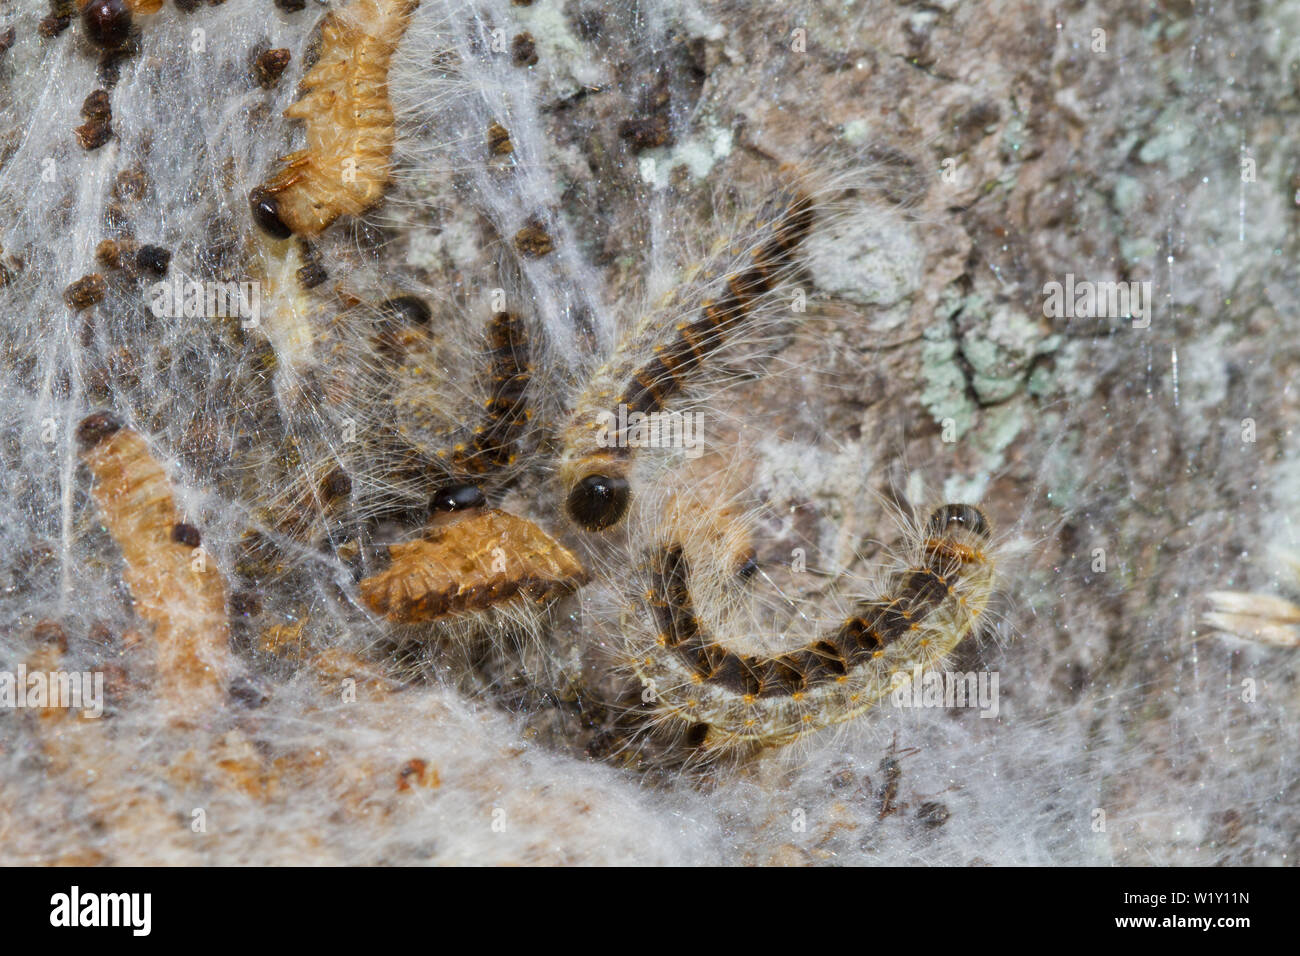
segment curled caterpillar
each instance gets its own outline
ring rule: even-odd
[[[435,518],[422,539],[389,547],[392,563],[386,571],[360,582],[361,594],[368,607],[395,623],[422,623],[484,610],[509,603],[516,605],[528,598],[538,602],[569,591],[586,581],[585,571],[576,557],[532,522],[496,509],[483,509],[483,495],[473,486],[453,486],[434,495]]]
[[[78,0],[78,6],[85,29],[91,42],[102,48],[111,49],[119,47],[127,40],[134,26],[133,15],[150,15],[161,9],[164,0]]]
[[[626,512],[632,494],[628,475],[635,444],[629,440],[628,425],[663,410],[709,371],[723,347],[752,330],[760,307],[792,272],[795,253],[810,233],[816,212],[813,197],[804,189],[787,190],[775,220],[760,225],[760,237],[741,255],[743,265],[714,278],[705,273],[706,291],[692,317],[664,327],[663,316],[692,308],[672,296],[643,318],[619,346],[613,358],[599,370],[578,399],[564,431],[560,478],[567,492],[566,507],[571,518],[588,531],[602,531],[618,524]],[[723,244],[711,258],[717,260],[730,252]]]
[[[223,694],[229,668],[229,635],[224,582],[209,558],[195,560],[201,543],[199,530],[181,520],[165,473],[139,434],[125,427],[111,414],[100,412],[83,419],[77,430],[83,458],[94,478],[93,494],[107,529],[124,557],[126,580],[138,615],[152,624],[157,670],[163,697],[178,715],[192,717],[217,704]]]
[[[994,568],[987,552],[991,532],[983,514],[971,505],[947,504],[935,510],[927,521],[920,545],[907,567],[891,573],[884,594],[856,603],[850,614],[829,632],[799,649],[770,656],[736,650],[705,617],[694,595],[690,556],[699,550],[689,531],[673,530],[650,554],[648,584],[643,599],[655,629],[626,648],[627,663],[645,687],[653,721],[707,754],[786,743],[801,734],[852,718],[878,703],[892,688],[894,675],[937,666],[975,626],[993,592]]]
[[[394,118],[388,92],[389,62],[416,6],[415,0],[354,0],[347,6],[326,16],[323,24],[320,57],[301,83],[304,95],[284,112],[286,117],[306,121],[307,148],[282,157],[283,169],[249,195],[256,223],[273,238],[284,239],[293,234],[305,237],[317,235],[342,214],[358,215],[378,203],[388,182],[394,141]]]

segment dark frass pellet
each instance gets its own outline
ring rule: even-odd
[[[520,254],[530,258],[540,258],[550,253],[554,248],[553,240],[539,220],[533,218],[514,237],[515,245]]]
[[[87,96],[83,103],[81,110],[81,115],[89,119],[97,119],[102,118],[106,120],[111,119],[111,105],[108,91],[101,89],[97,89]]]
[[[488,128],[487,139],[490,154],[499,156],[508,155],[513,151],[513,147],[508,130],[497,121],[493,121]]]
[[[662,114],[650,117],[624,121],[620,123],[618,132],[620,137],[629,143],[634,152],[666,145],[670,139],[670,128],[668,118]]]
[[[256,59],[254,63],[254,73],[260,86],[267,89],[273,87],[278,81],[290,62],[291,54],[288,49],[278,48],[262,52]]]
[[[529,32],[523,32],[512,38],[512,61],[515,66],[523,67],[535,65],[538,61],[535,39]]]
[[[45,39],[51,39],[62,33],[71,23],[71,16],[65,15],[61,16],[48,16],[39,21],[37,30],[39,35]]]
[[[110,122],[102,118],[93,118],[73,130],[78,142],[82,148],[89,151],[97,149],[105,144],[111,137],[112,131]]]
[[[102,301],[106,295],[107,285],[103,276],[97,273],[91,273],[75,281],[65,288],[63,295],[66,303],[72,308],[79,311],[92,307]]]
[[[96,245],[96,261],[107,268],[114,269],[121,267],[121,247],[117,241],[110,239],[104,239]]]
[[[935,801],[927,801],[919,806],[916,812],[916,820],[927,829],[936,829],[944,825],[950,817],[950,812],[945,804]]]
[[[337,501],[350,495],[352,490],[352,482],[350,477],[343,469],[336,467],[327,474],[322,483],[322,494],[327,501]]]
[[[170,263],[171,253],[167,249],[154,245],[142,245],[136,253],[135,260],[138,271],[161,277],[167,273]]]
[[[192,525],[185,523],[177,523],[172,527],[171,534],[172,541],[190,548],[198,548],[201,543],[201,536],[199,530]]]

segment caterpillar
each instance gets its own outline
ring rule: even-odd
[[[199,530],[181,520],[166,474],[141,435],[125,426],[111,413],[99,412],[84,418],[76,430],[83,458],[94,479],[92,491],[104,523],[125,560],[125,577],[137,614],[152,625],[158,678],[164,700],[181,719],[192,718],[220,702],[229,672],[229,633],[224,582],[208,556],[196,563],[196,551],[201,545]]]
[[[487,398],[483,404],[483,416],[468,440],[457,444],[450,451],[440,450],[437,456],[449,461],[454,473],[461,476],[482,475],[509,467],[515,460],[514,447],[531,415],[524,395],[532,376],[529,361],[529,341],[523,324],[517,316],[508,312],[498,312],[489,321],[486,332],[486,351],[489,362]]]
[[[716,279],[699,266],[708,288],[691,318],[676,322],[665,336],[663,316],[683,309],[675,294],[670,294],[657,308],[650,310],[620,344],[611,360],[598,370],[575,403],[574,410],[564,428],[559,472],[569,516],[587,531],[604,531],[617,525],[626,513],[631,497],[629,474],[635,443],[629,440],[628,423],[663,410],[712,369],[723,347],[752,331],[758,320],[758,310],[793,270],[795,253],[811,231],[816,211],[812,193],[798,187],[788,190],[779,202],[780,212],[772,222],[760,223],[760,237],[741,257],[748,262]],[[730,253],[726,242],[716,245],[710,258],[715,261]],[[689,287],[697,275],[688,275],[684,284]]]
[[[878,703],[893,687],[894,675],[937,666],[971,632],[992,596],[995,571],[989,552],[990,528],[981,510],[971,505],[945,504],[932,512],[907,566],[888,575],[885,593],[857,602],[840,623],[800,649],[771,655],[740,652],[720,632],[737,618],[718,614],[708,621],[695,593],[691,560],[719,525],[706,522],[702,530],[674,528],[650,551],[646,589],[640,601],[654,627],[624,648],[625,662],[646,689],[641,699],[649,705],[651,730],[664,728],[706,756],[786,743],[805,733],[851,719]]]
[[[306,121],[306,148],[280,158],[283,168],[267,182],[252,190],[249,199],[255,221],[269,236],[279,239],[316,236],[343,214],[359,215],[378,203],[388,182],[394,141],[394,117],[388,94],[389,62],[417,4],[416,0],[354,0],[345,7],[324,17],[319,59],[302,80],[303,96],[283,113],[288,118]]]

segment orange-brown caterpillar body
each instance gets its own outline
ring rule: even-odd
[[[229,667],[229,637],[224,582],[208,556],[198,560],[199,532],[180,518],[167,477],[140,434],[123,427],[108,413],[98,413],[83,420],[78,429],[84,460],[94,476],[93,493],[105,525],[125,558],[125,577],[138,615],[153,625],[156,662],[161,690],[167,704],[182,715],[192,716],[218,704],[223,693]]]
[[[359,215],[378,203],[388,182],[394,141],[394,118],[388,92],[389,62],[417,4],[414,0],[353,0],[347,7],[329,14],[323,23],[320,58],[302,80],[303,97],[285,111],[285,117],[306,121],[307,147],[282,158],[283,169],[251,194],[250,200],[257,223],[275,238],[317,235],[342,214]]]

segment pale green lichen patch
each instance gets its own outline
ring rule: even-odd
[[[1164,164],[1173,176],[1181,177],[1191,170],[1190,148],[1196,133],[1196,127],[1183,116],[1179,108],[1169,107],[1152,124],[1156,131],[1154,135],[1145,141],[1139,150],[1138,157],[1145,164]]]
[[[572,96],[584,89],[596,89],[610,82],[609,68],[592,55],[590,48],[575,35],[561,4],[542,3],[527,7],[515,7],[512,12],[520,26],[526,29],[533,39],[538,59],[537,67],[549,80],[551,98],[559,100]]]
[[[1139,212],[1145,198],[1144,187],[1140,181],[1132,177],[1121,176],[1116,179],[1113,189],[1113,199],[1115,208],[1121,215],[1127,215]]]
[[[942,428],[951,422],[954,439],[960,439],[974,424],[977,407],[968,395],[966,379],[957,361],[958,345],[950,324],[946,319],[936,323],[925,331],[922,349],[922,375],[925,383],[921,396],[922,403]]]
[[[1024,387],[1031,365],[1036,357],[1050,353],[1060,346],[1060,337],[1046,333],[1042,323],[1003,303],[991,309],[981,296],[974,294],[963,299],[957,323],[962,329],[960,346],[962,355],[969,364],[972,372],[972,386],[980,404],[991,405],[1009,400]]]
[[[704,179],[716,164],[730,155],[733,147],[733,134],[730,130],[719,128],[710,128],[700,135],[688,138],[672,147],[662,147],[648,150],[638,159],[638,171],[642,181],[657,188],[663,188],[668,185],[672,171],[678,167],[684,166],[696,180]]]

